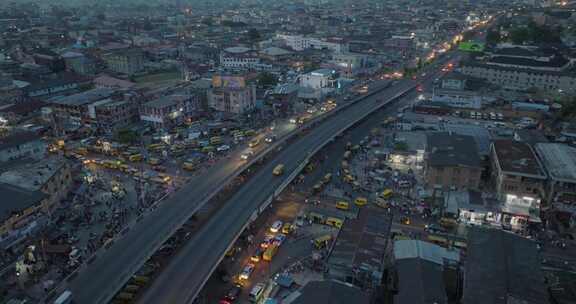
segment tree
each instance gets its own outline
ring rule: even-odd
[[[255,42],[261,39],[261,36],[257,29],[253,28],[250,28],[248,31],[247,35],[249,40],[252,42]]]
[[[511,31],[510,36],[511,41],[515,44],[523,44],[531,40],[532,33],[531,32],[528,28],[518,28]]]
[[[486,43],[490,45],[495,45],[501,42],[501,37],[499,31],[495,30],[490,30],[487,32],[486,39]]]
[[[257,80],[258,84],[263,87],[271,87],[275,86],[278,82],[277,76],[273,74],[268,72],[263,72],[258,75]]]
[[[135,131],[128,129],[121,129],[117,131],[117,135],[116,136],[118,141],[122,143],[133,143],[137,140],[138,136],[138,135]]]

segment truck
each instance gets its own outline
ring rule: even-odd
[[[271,261],[272,259],[275,255],[277,253],[278,247],[277,245],[270,245],[266,250],[263,255],[263,260],[267,261]]]

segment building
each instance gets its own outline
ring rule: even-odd
[[[46,153],[47,144],[40,136],[32,132],[16,132],[0,139],[0,163],[27,158],[36,159],[40,159],[44,157]]]
[[[321,99],[330,93],[336,90],[338,84],[337,79],[337,74],[335,70],[327,69],[319,69],[299,76],[299,84],[302,89],[298,97],[304,98],[313,99]]]
[[[370,209],[362,208],[359,213],[357,218],[353,219],[346,219],[333,245],[327,260],[328,271],[326,275],[333,279],[352,284],[366,290],[378,288],[382,283],[384,264],[383,256],[384,256],[389,247],[390,232],[392,221],[390,215],[382,209]]]
[[[494,65],[478,62],[467,62],[465,61],[460,63],[459,71],[465,75],[482,78],[492,84],[498,85],[506,89],[517,90],[537,89],[544,91],[559,91],[569,93],[576,91],[576,75],[573,73],[542,70],[536,70],[527,68],[513,67]]]
[[[298,35],[277,34],[276,38],[284,42],[285,45],[296,51],[302,51],[308,49],[328,50],[336,53],[340,53],[348,50],[348,44],[344,41],[340,39],[323,39]]]
[[[125,127],[138,120],[138,107],[136,102],[129,100],[116,100],[109,98],[95,102],[87,107],[90,119],[90,126],[95,129],[100,133],[113,134],[120,129]]]
[[[357,304],[367,304],[371,303],[371,298],[368,293],[358,288],[351,285],[336,281],[329,281],[326,280],[322,281],[310,281],[302,288],[297,292],[293,293],[297,296],[292,301],[288,302],[288,297],[286,303],[299,304],[315,304],[319,303],[342,304],[354,303]],[[290,298],[293,296],[287,296]]]
[[[140,106],[139,114],[141,120],[157,128],[167,129],[184,122],[188,118],[196,111],[199,109],[199,102],[197,96],[193,95],[188,97],[182,96],[164,96],[146,103]]]
[[[63,97],[55,98],[49,100],[50,106],[52,110],[54,122],[57,128],[64,130],[75,130],[82,127],[90,127],[92,122],[96,119],[96,115],[94,111],[94,105],[102,101],[108,100],[117,94],[113,89],[98,88],[83,92]]]
[[[72,184],[71,167],[69,163],[57,157],[47,158],[31,163],[22,164],[0,174],[0,183],[16,186],[31,191],[39,191],[47,195],[46,201],[42,207],[44,211],[49,213],[68,193]]]
[[[280,84],[275,87],[270,94],[267,95],[267,102],[272,105],[272,107],[276,116],[281,116],[286,117],[293,109],[294,105],[298,99],[298,85],[290,83]]]
[[[212,77],[212,87],[208,92],[208,104],[210,108],[225,114],[233,114],[231,115],[244,114],[253,111],[256,105],[256,89],[255,85],[246,83],[246,80],[244,76],[227,76],[217,75]]]
[[[8,184],[0,183],[0,195],[2,198],[2,204],[0,204],[0,249],[6,251],[26,238],[37,224],[37,220],[42,213],[42,210],[47,207],[47,195],[37,190],[33,192],[21,187]]]
[[[255,70],[260,64],[260,59],[256,51],[245,47],[230,47],[223,50],[220,55],[220,65],[225,68],[229,69],[248,70]]]
[[[501,200],[505,200],[507,196],[528,197],[538,200],[545,198],[545,188],[547,176],[537,156],[529,144],[511,140],[496,140],[492,143],[491,152],[491,161],[493,177],[495,181],[497,194]]]
[[[493,102],[496,99],[486,92],[480,92],[479,87],[474,85],[475,81],[464,75],[459,73],[454,72],[444,76],[441,80],[440,86],[433,89],[432,102],[448,105],[450,107],[457,108],[480,109],[487,103]]]
[[[145,58],[142,50],[137,48],[131,48],[129,49],[124,49],[113,51],[104,55],[103,58],[107,65],[109,69],[115,72],[128,75],[132,75],[137,73],[143,71]]]
[[[473,137],[464,135],[457,135],[445,132],[437,132],[428,134],[426,154],[425,157],[425,180],[428,188],[442,189],[446,190],[451,189],[479,189],[483,169],[478,151],[477,145]]]
[[[546,189],[546,199],[550,208],[569,214],[576,215],[576,148],[565,144],[557,143],[537,143],[535,146],[535,151],[540,158],[548,175],[548,181]]]
[[[450,277],[456,279],[458,275],[460,252],[455,249],[449,250],[432,243],[416,240],[400,240],[394,242],[394,248],[395,270],[397,277],[397,292],[394,298],[394,303],[399,304],[427,304],[432,303],[441,304],[445,304],[449,303],[447,292],[448,286],[458,286],[453,282],[448,283],[444,282]],[[452,276],[445,275],[451,271]]]
[[[535,241],[498,229],[488,229],[471,227],[468,232],[467,259],[463,276],[463,287],[462,304],[491,304],[512,303],[535,304],[549,304],[543,275],[540,268],[541,262]]]
[[[274,47],[269,47],[260,51],[259,54],[261,58],[270,62],[279,62],[284,61],[293,57],[294,53],[288,50],[282,48]]]
[[[27,85],[23,86],[22,89],[25,95],[32,98],[41,98],[46,99],[52,96],[70,94],[76,92],[90,83],[89,79],[82,77],[75,73],[71,72],[61,72],[44,77],[40,77],[26,80]]]
[[[96,65],[94,61],[81,53],[75,52],[67,52],[61,55],[64,60],[66,68],[66,70],[72,71],[82,75],[93,75],[96,71]]]

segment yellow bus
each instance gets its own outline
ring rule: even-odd
[[[273,170],[273,175],[278,176],[282,175],[284,171],[284,165],[282,164],[280,164],[276,166]]]
[[[140,154],[133,154],[128,157],[128,159],[129,161],[134,162],[138,162],[142,160],[142,155]]]
[[[271,261],[272,259],[275,255],[278,249],[278,246],[276,245],[270,245],[263,254],[263,260],[267,261]]]
[[[392,196],[393,192],[393,190],[391,189],[385,189],[380,195],[380,197],[385,198],[390,198]]]
[[[336,228],[341,228],[343,224],[343,220],[338,218],[332,217],[328,217],[325,222],[325,224]]]
[[[355,199],[355,204],[358,206],[363,206],[367,204],[368,200],[364,197],[359,197]]]
[[[261,141],[257,138],[254,139],[249,142],[249,147],[253,147],[251,148],[258,146],[260,142]]]
[[[331,239],[332,239],[332,235],[328,234],[327,235],[321,236],[315,239],[314,241],[314,245],[317,249],[321,249],[327,246]]]
[[[187,161],[183,163],[182,167],[184,170],[191,171],[195,170],[196,167],[194,163],[189,161]]]
[[[215,136],[210,138],[210,144],[213,145],[220,145],[222,142],[222,138],[219,136]]]
[[[201,151],[201,152],[206,153],[214,152],[215,150],[216,149],[212,146],[206,146],[202,148]]]
[[[349,204],[348,202],[344,201],[338,201],[336,204],[336,208],[342,210],[348,210],[350,209]]]
[[[152,151],[156,151],[160,149],[164,148],[164,144],[160,143],[155,143],[157,144],[150,144],[148,147],[148,149]]]
[[[149,162],[150,165],[157,165],[161,164],[161,160],[157,158],[149,158],[148,162]]]

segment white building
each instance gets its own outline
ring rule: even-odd
[[[335,90],[337,86],[336,72],[334,70],[326,69],[319,69],[299,76],[299,84],[301,89],[298,97],[304,98],[315,99],[320,99],[329,93]]]
[[[263,64],[256,51],[249,48],[243,47],[231,47],[223,50],[220,55],[220,62],[221,66],[227,69],[238,70],[268,70],[272,68],[272,65]]]
[[[334,40],[322,39],[311,37],[306,37],[299,35],[295,35],[277,34],[277,38],[283,41],[286,45],[294,50],[298,51],[302,51],[306,49],[327,49],[336,53],[340,53],[344,52],[348,50],[348,45],[344,41],[340,40]]]
[[[467,81],[466,77],[458,73],[451,73],[442,79],[440,87],[434,89],[432,97],[432,102],[442,103],[454,108],[458,108],[481,109],[484,104],[493,102],[496,99],[484,93],[469,89],[467,85]]]

